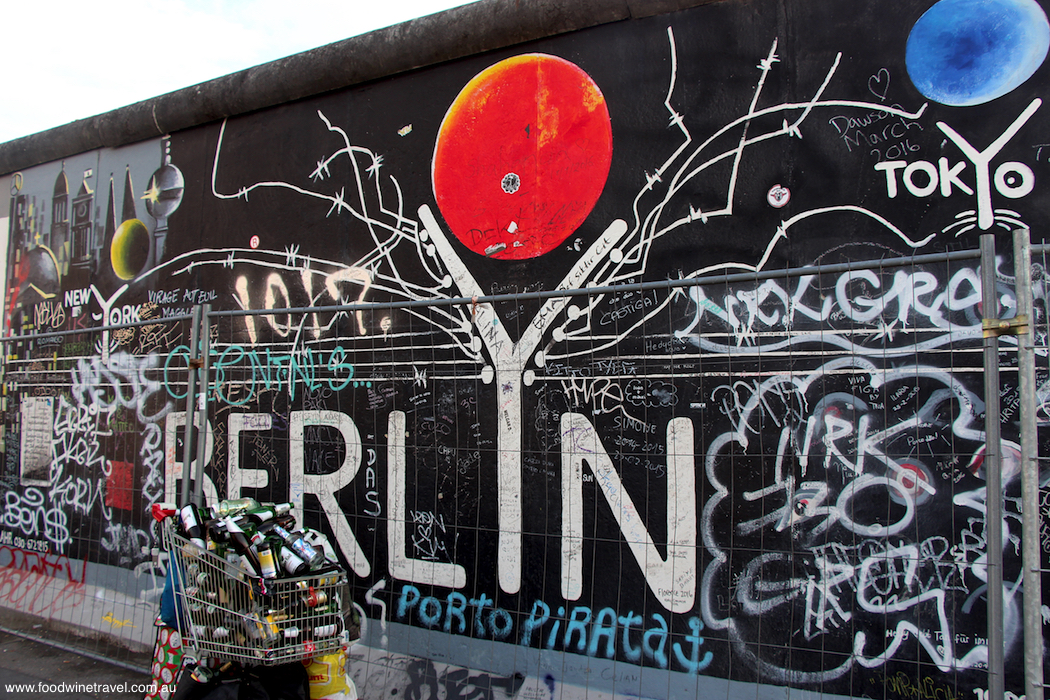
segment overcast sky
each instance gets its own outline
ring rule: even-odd
[[[54,3],[43,0],[21,0],[9,3],[4,12],[4,49],[8,58],[0,112],[0,143],[110,110],[349,37],[464,4],[470,0],[110,0]]]

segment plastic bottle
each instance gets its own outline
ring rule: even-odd
[[[242,580],[246,571],[251,572],[246,558],[238,553],[232,546],[225,554],[225,558],[227,565],[225,568],[227,575],[238,580]]]
[[[280,537],[284,541],[285,545],[289,547],[308,564],[311,569],[318,567],[326,562],[323,554],[308,543],[299,532],[292,533],[278,525],[274,525],[272,531]]]

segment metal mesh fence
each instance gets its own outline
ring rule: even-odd
[[[57,305],[54,313],[35,316],[19,337],[5,339],[3,412],[5,416],[2,526],[0,549],[0,621],[7,630],[135,669],[148,670],[155,637],[154,624],[166,565],[157,556],[157,531],[147,514],[151,503],[164,500],[166,444],[177,439],[170,428],[165,383],[178,385],[179,378],[166,376],[159,352],[188,330],[187,318],[155,319],[113,326],[65,330],[74,324]]]
[[[1050,421],[1047,409],[1048,390],[1050,386],[1050,317],[1046,289],[1050,247],[1043,245],[1029,246],[1027,231],[1022,237],[1015,234],[1015,259],[1018,266],[1028,264],[1031,302],[1022,310],[1028,313],[1029,330],[1022,342],[1031,344],[1031,351],[1021,362],[1022,371],[1027,371],[1031,387],[1022,404],[1021,419],[1034,435],[1036,446],[1033,452],[1024,456],[1034,461],[1032,470],[1037,476],[1029,476],[1025,485],[1033,491],[1024,504],[1037,503],[1037,513],[1026,510],[1025,529],[1025,553],[1030,552],[1025,571],[1038,583],[1038,595],[1033,595],[1029,587],[1025,587],[1025,639],[1026,696],[1044,697],[1046,672],[1044,625],[1047,613],[1045,584],[1050,558],[1050,502],[1047,489],[1048,457],[1050,453],[1041,437]],[[1038,636],[1042,642],[1037,645],[1032,640]],[[1034,570],[1038,558],[1039,571]]]
[[[231,496],[291,502],[306,524],[329,535],[348,569],[363,636],[351,651],[351,671],[362,697],[441,690],[449,697],[496,697],[560,687],[564,697],[739,695],[756,683],[788,685],[831,695],[895,696],[916,678],[942,689],[985,688],[987,638],[983,505],[984,414],[981,289],[976,251],[857,263],[829,259],[809,268],[552,292],[524,291],[450,300],[233,311],[205,313],[206,348],[197,362],[187,318],[7,342],[5,525],[25,533],[22,542],[7,542],[7,576],[40,579],[36,563],[70,596],[11,586],[4,605],[78,629],[68,643],[84,644],[84,630],[137,651],[147,646],[163,572],[148,553],[156,534],[145,513],[151,501],[180,501],[184,470],[199,467],[183,439],[187,410],[197,413],[203,478],[185,486],[209,503]],[[1020,496],[1016,491],[1016,342],[1006,337],[1000,355],[1007,536],[1018,536]],[[1040,276],[1035,311],[1040,382],[1046,384],[1046,316]],[[1007,586],[1017,589],[1020,558],[1009,546],[1002,567]],[[1014,300],[1008,263],[996,281],[1005,316]],[[1019,602],[1007,597],[1008,627],[1019,619]],[[1020,672],[1007,666],[1007,687],[1018,688]]]

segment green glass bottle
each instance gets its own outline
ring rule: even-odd
[[[247,497],[233,499],[227,499],[213,505],[210,509],[213,517],[219,518],[240,513],[247,510],[258,508],[259,504],[255,499]]]

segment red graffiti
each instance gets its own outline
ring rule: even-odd
[[[107,506],[128,511],[133,510],[134,484],[134,463],[120,461],[109,461],[110,470],[106,480],[106,492],[105,501]]]
[[[43,616],[78,607],[84,601],[85,587],[86,561],[71,560],[66,555],[37,553],[10,546],[0,546],[0,605]]]

